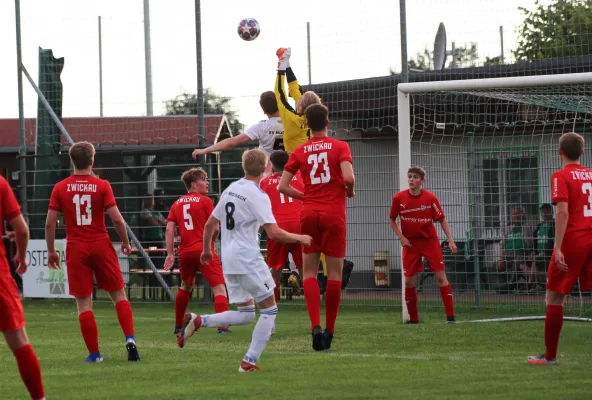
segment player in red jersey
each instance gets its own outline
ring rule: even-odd
[[[559,141],[559,153],[564,168],[552,174],[551,181],[551,194],[552,202],[556,207],[554,248],[548,270],[546,300],[545,339],[546,352],[538,357],[534,356],[528,357],[528,363],[538,365],[556,364],[557,349],[563,322],[563,303],[565,296],[571,292],[579,277],[580,290],[585,291],[592,290],[592,170],[581,166],[579,160],[584,152],[584,139],[581,135],[572,132],[562,135]]]
[[[222,268],[219,258],[212,248],[213,260],[207,265],[201,265],[200,256],[203,250],[203,228],[214,208],[213,202],[206,194],[209,188],[206,172],[200,168],[192,168],[182,174],[181,178],[187,189],[188,193],[180,198],[172,205],[167,220],[166,238],[167,256],[164,266],[165,271],[172,269],[175,260],[174,251],[174,239],[176,227],[178,226],[181,239],[179,250],[179,270],[182,282],[181,287],[177,293],[175,305],[175,335],[179,332],[183,324],[183,318],[189,302],[196,275],[199,270],[212,289],[214,296],[214,308],[216,313],[228,311],[228,302]],[[218,328],[218,333],[229,333],[227,326]]]
[[[0,246],[0,329],[8,346],[16,359],[21,377],[32,399],[44,399],[44,389],[39,362],[35,353],[29,342],[25,329],[24,313],[15,281],[11,275],[4,246]],[[29,237],[29,231],[16,199],[7,181],[0,175],[0,224],[4,220],[8,220],[14,229],[17,253],[14,259],[14,264],[17,268],[16,272],[22,274],[26,272],[28,265],[26,259],[26,253]]]
[[[300,220],[300,216],[302,208],[302,201],[287,197],[277,190],[284,168],[289,158],[289,154],[284,151],[274,151],[270,157],[270,161],[273,171],[272,175],[262,180],[259,187],[269,196],[273,213],[279,227],[291,233],[301,234]],[[279,300],[279,289],[282,271],[290,253],[298,270],[302,269],[302,245],[298,243],[281,243],[267,238],[267,263],[272,272],[276,286],[274,291],[276,302]],[[298,172],[292,179],[290,185],[300,192],[304,192],[304,186],[301,175]],[[297,277],[293,275],[295,279],[290,279],[296,282],[295,289],[299,294],[299,289]]]
[[[303,284],[305,298],[312,328],[312,343],[314,351],[322,351],[331,347],[341,297],[342,271],[346,248],[346,198],[355,196],[354,186],[355,182],[350,149],[347,143],[327,136],[328,121],[328,109],[322,104],[312,104],[305,111],[307,123],[312,133],[312,138],[298,147],[291,155],[285,167],[278,189],[283,194],[298,200],[304,200],[301,216],[301,230],[303,234],[310,235],[313,239],[311,246],[304,248]],[[327,266],[327,281],[325,297],[326,315],[325,332],[322,331],[320,321],[320,294],[317,278],[317,274],[321,252],[325,254]],[[290,185],[292,179],[299,170],[304,182],[304,194]]]
[[[449,225],[438,199],[435,195],[422,188],[425,178],[425,171],[419,167],[411,167],[408,171],[408,182],[409,188],[394,195],[390,212],[390,223],[391,227],[398,237],[403,248],[402,257],[405,279],[405,299],[410,319],[407,323],[418,323],[417,296],[415,284],[415,275],[423,270],[422,256],[428,261],[429,268],[434,272],[449,323],[455,323],[453,296],[451,288],[445,273],[442,251],[433,221],[439,222],[447,238],[451,253],[456,255],[457,249],[453,239]],[[397,224],[397,216],[401,222],[401,228]]]
[[[79,142],[72,145],[69,151],[70,159],[74,167],[74,174],[55,185],[51,195],[45,230],[49,268],[60,269],[59,256],[55,249],[55,227],[61,211],[64,213],[66,232],[66,260],[69,290],[70,294],[75,297],[78,309],[78,316],[82,335],[89,353],[86,362],[101,362],[103,359],[99,351],[97,325],[92,309],[93,275],[96,280],[98,287],[108,292],[115,306],[118,319],[125,336],[128,361],[140,361],[135,339],[132,309],[124,290],[124,283],[117,255],[108,234],[105,224],[105,210],[109,216],[118,235],[122,241],[121,250],[127,256],[131,251],[125,223],[118,209],[111,186],[108,181],[102,180],[91,175],[95,152],[94,146],[88,142]]]

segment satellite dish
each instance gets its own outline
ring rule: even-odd
[[[434,44],[434,55],[433,59],[434,63],[434,70],[441,70],[444,68],[446,60],[446,45],[447,47],[446,38],[446,31],[444,23],[440,23],[438,29],[435,39]]]

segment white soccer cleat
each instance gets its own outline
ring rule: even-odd
[[[187,339],[193,335],[201,326],[201,317],[198,315],[193,313],[189,313],[184,316],[183,325],[181,329],[179,330],[177,338],[177,343],[180,348],[183,348]]]

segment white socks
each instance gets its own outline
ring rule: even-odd
[[[250,347],[243,360],[243,361],[254,365],[260,357],[270,338],[272,330],[275,324],[275,320],[278,312],[277,304],[272,307],[260,310],[261,314],[255,327],[252,336],[252,341]]]
[[[227,311],[220,313],[208,315],[202,315],[201,318],[202,323],[201,326],[206,328],[210,327],[215,328],[219,326],[242,325],[248,324],[255,319],[255,306],[249,306],[245,307],[238,307],[238,311]]]

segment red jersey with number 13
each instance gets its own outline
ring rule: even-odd
[[[269,196],[271,203],[273,215],[278,223],[285,222],[296,222],[300,221],[300,216],[302,208],[302,201],[294,199],[284,195],[277,190],[277,187],[281,178],[282,173],[275,173],[270,176],[262,180],[259,187]],[[303,192],[304,190],[304,184],[300,173],[294,174],[294,176],[290,185],[297,190]]]
[[[565,238],[572,240],[582,240],[588,243],[592,243],[592,171],[578,164],[569,164],[562,169],[553,173],[551,178],[552,198],[552,202],[555,206],[558,202],[567,202],[569,215]]]
[[[347,193],[341,169],[341,162],[352,162],[352,157],[350,149],[347,143],[333,138],[323,137],[319,138],[313,138],[297,148],[290,156],[284,170],[294,174],[300,171],[304,184],[303,210],[321,211],[331,213],[345,214]]]
[[[192,192],[185,195],[178,199],[172,206],[166,221],[173,222],[178,226],[181,239],[179,250],[179,254],[192,251],[203,251],[203,230],[206,223],[214,208],[212,200],[207,196],[197,193]],[[212,240],[212,248],[214,243]]]
[[[49,209],[63,213],[66,227],[66,236],[67,242],[91,242],[109,238],[105,223],[104,211],[117,205],[109,182],[90,175],[73,175],[56,184],[52,192],[49,204]]]

